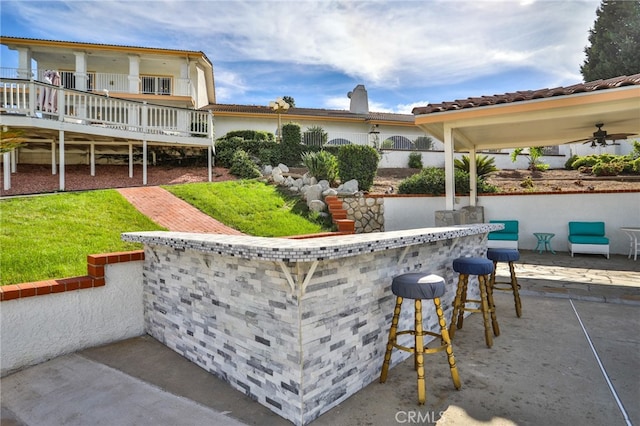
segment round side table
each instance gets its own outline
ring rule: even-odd
[[[552,249],[551,244],[551,239],[556,235],[553,233],[533,233],[537,240],[537,245],[535,249],[541,254],[544,251],[549,251],[553,254],[557,253]]]

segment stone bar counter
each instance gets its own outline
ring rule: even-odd
[[[296,425],[307,424],[379,377],[395,302],[391,289],[391,279],[402,272],[421,271],[437,274],[445,278],[449,288],[442,300],[446,317],[450,318],[457,276],[452,269],[452,260],[462,256],[485,256],[487,232],[502,229],[503,224],[473,224],[309,239],[294,239],[167,232],[123,233],[122,240],[145,243],[144,304],[146,331],[156,339]],[[424,303],[425,328],[439,331],[432,303]],[[413,309],[410,303],[403,310],[399,329],[413,328]],[[411,355],[401,351],[393,351],[392,366]],[[477,296],[477,282],[471,281],[469,298]]]

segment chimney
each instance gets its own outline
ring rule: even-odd
[[[350,99],[350,112],[360,114],[369,114],[368,97],[367,92],[364,85],[360,84],[355,87],[353,91],[349,92],[347,95]]]

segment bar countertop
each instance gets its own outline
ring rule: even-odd
[[[123,233],[121,238],[125,241],[139,242],[149,245],[160,245],[182,250],[186,249],[250,259],[273,261],[308,262],[349,257],[361,254],[409,246],[485,233],[502,229],[504,225],[498,224],[481,223],[475,224],[459,225],[362,234],[344,235],[305,239],[297,239],[194,233],[155,231]]]

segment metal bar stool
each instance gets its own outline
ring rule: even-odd
[[[519,294],[520,285],[518,284],[513,262],[519,260],[519,251],[514,249],[496,249],[490,248],[487,252],[487,258],[493,261],[494,269],[491,275],[491,285],[492,289],[504,291],[512,291],[513,293],[516,313],[519,318],[521,317],[521,302]],[[508,262],[510,273],[510,282],[496,282],[496,271],[498,262]]]
[[[415,354],[414,363],[418,378],[418,404],[424,404],[426,400],[426,387],[424,373],[424,354],[429,354],[446,350],[451,376],[456,389],[460,388],[461,384],[454,358],[453,349],[446,326],[446,322],[441,307],[440,298],[445,292],[445,282],[443,278],[437,275],[420,273],[407,273],[395,277],[392,282],[392,291],[397,297],[385,355],[379,382],[384,383],[387,377],[392,350],[395,346],[395,348]],[[422,317],[422,299],[433,299],[441,330],[441,334],[423,330]],[[409,330],[397,331],[402,302],[404,298],[415,299],[415,330]],[[414,347],[403,346],[397,343],[397,335],[410,334],[414,336]],[[423,338],[426,334],[440,338],[441,345],[434,348],[426,348]]]
[[[481,312],[483,316],[486,345],[490,348],[493,343],[493,337],[491,333],[489,321],[489,315],[491,318],[491,324],[494,336],[499,336],[500,332],[496,315],[491,284],[489,276],[494,270],[493,262],[486,258],[470,257],[457,258],[453,262],[453,269],[460,274],[455,298],[453,308],[452,318],[449,330],[449,334],[452,340],[454,337],[455,329],[462,329],[464,317],[464,312]],[[470,275],[477,275],[479,284],[480,300],[475,300],[467,299],[468,280]],[[468,302],[480,304],[480,308],[470,308],[465,306]]]

